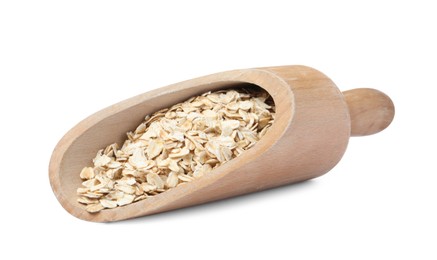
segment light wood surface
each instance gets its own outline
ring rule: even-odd
[[[374,134],[379,132],[389,126],[394,117],[394,105],[390,98],[385,94],[375,89],[364,88],[360,88],[342,92],[347,103],[351,119],[351,136],[361,136]]]
[[[115,221],[147,215],[208,202],[315,178],[329,171],[338,163],[346,149],[351,132],[355,135],[363,135],[375,133],[388,126],[394,115],[393,104],[387,96],[376,90],[354,90],[346,92],[346,98],[329,78],[317,70],[303,66],[283,66],[229,71],[186,81],[151,91],[134,97],[109,107],[90,116],[71,129],[60,141],[53,152],[49,168],[49,175],[52,188],[61,205],[70,213],[78,218],[90,221],[103,222]],[[143,120],[144,116],[207,91],[233,87],[253,85],[261,87],[270,93],[276,105],[277,116],[273,125],[266,135],[252,148],[226,164],[221,166],[205,176],[152,197],[126,206],[104,210],[95,214],[87,213],[82,205],[77,202],[76,190],[80,185],[79,173],[82,167],[91,164],[96,151],[113,142],[122,143],[127,132],[133,129]],[[380,109],[386,110],[381,114]]]

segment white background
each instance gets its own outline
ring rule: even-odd
[[[67,259],[250,259],[437,259],[437,203],[436,130],[437,44],[436,35],[437,15],[431,1],[235,1],[4,1],[0,2],[0,102],[2,146],[0,150],[1,170],[0,259],[61,257]],[[85,117],[111,104],[158,87],[203,75],[231,69],[288,64],[303,64],[317,68],[332,78],[342,90],[358,87],[378,88],[391,96],[396,106],[396,118],[388,129],[377,135],[352,139],[344,158],[330,173],[312,181],[188,209],[110,224],[89,223],[72,217],[60,206],[50,188],[47,169],[52,150],[63,134]]]

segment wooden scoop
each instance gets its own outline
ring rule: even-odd
[[[70,213],[78,218],[90,221],[103,222],[115,221],[143,216],[222,199],[314,178],[326,173],[338,163],[346,149],[350,135],[357,136],[374,134],[386,128],[391,122],[394,116],[394,106],[390,98],[383,93],[373,89],[354,89],[342,93],[328,77],[315,69],[303,66],[282,66],[237,70],[219,73],[186,81],[151,91],[134,97],[111,106],[92,115],[81,122],[68,132],[59,142],[52,155],[49,168],[49,175],[52,188],[61,205]],[[121,207],[106,209],[98,213],[88,213],[83,205],[77,202],[76,189],[81,186],[80,172],[83,167],[91,164],[97,151],[114,142],[122,144],[127,132],[136,128],[147,115],[208,91],[230,88],[246,87],[256,85],[266,90],[272,97],[276,106],[276,118],[271,128],[256,145],[239,156],[202,177],[184,185],[178,186],[158,195]]]

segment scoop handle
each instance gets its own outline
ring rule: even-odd
[[[349,109],[351,124],[351,136],[362,136],[371,135],[379,132],[388,127],[394,118],[395,110],[392,100],[385,94],[379,90],[368,88],[358,88],[342,92]]]

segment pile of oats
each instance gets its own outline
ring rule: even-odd
[[[127,134],[127,138],[120,150],[117,144],[113,144],[99,151],[93,161],[94,167],[84,167],[80,174],[80,178],[84,180],[83,187],[77,189],[78,202],[87,205],[86,210],[92,213],[107,208],[113,208],[129,204],[163,192],[177,186],[201,177],[205,174],[236,157],[255,145],[271,126],[274,120],[275,110],[272,100],[264,90],[258,89],[238,89],[209,92],[155,113],[145,118],[144,122],[139,125],[135,131]]]

